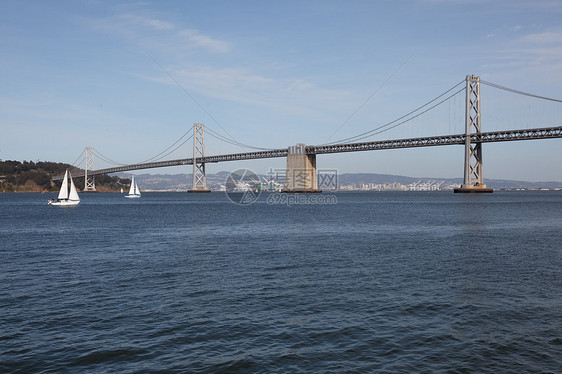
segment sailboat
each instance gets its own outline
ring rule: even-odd
[[[132,177],[130,189],[128,195],[125,195],[125,197],[130,198],[139,198],[141,197],[141,193],[136,183],[133,175]]]
[[[73,181],[67,168],[57,200],[49,200],[48,205],[66,206],[74,206],[80,204],[80,199]],[[70,193],[69,190],[69,185],[68,181],[70,178]]]

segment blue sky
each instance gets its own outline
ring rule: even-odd
[[[206,1],[123,2],[93,1],[5,1],[0,3],[0,159],[43,160],[73,163],[87,145],[118,163],[136,163],[158,154],[180,138],[196,121],[234,141],[266,148],[283,148],[297,143],[320,144],[357,135],[394,119],[427,102],[463,80],[468,73],[500,85],[558,99],[562,97],[562,1],[536,0],[286,1]],[[350,172],[389,173],[425,177],[462,177],[464,152],[461,146],[317,156],[318,167]],[[484,178],[562,181],[562,139],[484,145]],[[488,89],[483,100],[483,130],[560,125],[560,105],[533,104]],[[372,139],[430,135],[434,132],[461,132],[462,98],[456,97],[434,112],[394,132],[383,133]],[[207,165],[208,173],[245,167],[261,172],[285,166],[283,158]],[[207,135],[206,150],[207,155],[245,151]],[[190,141],[167,158],[191,158],[192,147]],[[190,168],[151,169],[152,173],[191,173]],[[96,167],[112,166],[96,158]],[[532,106],[522,114],[512,110]],[[517,120],[499,126],[509,116]]]

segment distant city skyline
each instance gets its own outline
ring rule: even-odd
[[[446,190],[451,190],[462,184],[462,178],[450,178],[414,177],[399,175],[368,173],[348,173],[340,174],[335,170],[319,170],[318,183],[323,191],[338,190],[374,190],[378,191],[399,190],[419,191]],[[135,177],[143,191],[185,191],[191,187],[192,179],[190,174],[185,175],[171,174],[156,174],[140,173]],[[543,189],[562,190],[562,182],[532,182],[509,180],[499,180],[490,178],[486,181],[495,189]],[[268,173],[259,175],[265,189],[282,189],[284,185],[284,177],[285,169],[268,171]],[[207,187],[215,191],[225,187],[229,177],[230,172],[220,172],[218,173],[207,173]],[[121,178],[130,178],[131,174],[127,173],[116,173]]]
[[[0,88],[0,160],[37,160],[73,163],[86,146],[92,146],[109,160],[127,164],[143,161],[165,150],[198,122],[210,130],[206,139],[207,155],[246,151],[243,147],[225,143],[212,136],[211,130],[232,142],[267,148],[285,148],[296,143],[317,144],[348,138],[385,124],[428,102],[472,74],[504,86],[561,100],[562,96],[562,0],[482,0],[339,1],[233,2],[115,2],[86,0],[73,2],[3,2],[0,6],[0,64],[3,84]],[[464,151],[460,146],[318,155],[318,167],[338,169],[341,173],[366,172],[441,178],[462,177]],[[538,181],[562,181],[562,139],[484,144],[484,178]],[[523,101],[510,104],[530,110],[509,120],[514,127],[562,126],[562,103],[543,109]],[[443,128],[434,131],[462,132],[462,98],[456,97],[440,111],[419,124],[436,123]],[[285,158],[208,164],[208,173],[245,167],[260,173],[285,166]],[[501,114],[493,113],[504,98],[489,90],[483,100],[483,131],[493,131]],[[192,145],[189,141],[166,159],[191,158]],[[418,135],[418,129],[407,128],[379,135],[393,137]],[[152,173],[191,173],[191,167],[177,167],[148,171]],[[96,168],[113,166],[96,158]]]

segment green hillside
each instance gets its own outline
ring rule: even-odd
[[[4,161],[0,161],[0,192],[28,192],[59,191],[61,181],[53,182],[50,180],[54,176],[63,174],[66,169],[74,169],[71,165],[63,163],[48,162],[38,161],[39,162],[27,161],[20,162],[8,160]],[[104,174],[95,176],[96,189],[100,191],[118,191],[130,184],[130,180],[117,177],[112,177]],[[74,178],[75,185],[81,191],[84,186],[84,182],[83,178]]]

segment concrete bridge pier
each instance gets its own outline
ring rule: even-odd
[[[286,174],[286,182],[285,187],[281,192],[292,193],[317,193],[322,191],[318,189],[316,167],[316,154],[306,154],[306,148],[305,144],[296,144],[298,145],[288,147]]]

